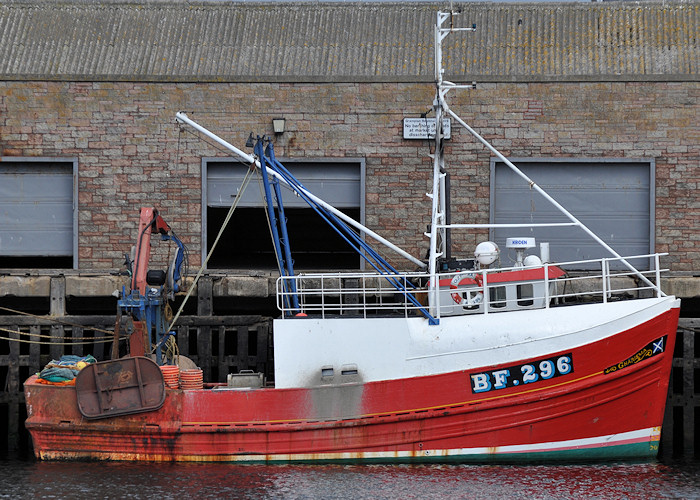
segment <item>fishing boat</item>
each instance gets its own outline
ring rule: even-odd
[[[449,13],[440,13],[435,28],[436,97],[434,104],[434,146],[428,257],[422,260],[412,256],[309,192],[274,156],[273,142],[261,137],[250,155],[178,112],[177,120],[218,142],[262,174],[280,270],[277,286],[278,318],[274,320],[274,381],[265,382],[260,374],[230,374],[228,384],[192,385],[170,378],[167,359],[160,351],[170,329],[160,314],[167,288],[176,286],[178,264],[160,276],[146,276],[146,255],[137,251],[131,290],[122,292],[119,312],[133,317],[129,356],[89,364],[80,371],[73,385],[40,383],[36,374],[25,382],[28,427],[38,459],[273,462],[538,462],[649,459],[657,455],[681,301],[660,290],[662,254],[622,257],[476,132],[448,107],[447,94],[461,86],[442,79],[442,40],[450,33],[475,27],[456,28]],[[609,257],[581,262],[551,262],[546,244],[537,249],[526,228],[546,224],[452,224],[447,222],[443,117],[455,120],[567,218],[547,225],[578,227],[610,253]],[[372,271],[296,274],[293,269],[280,192],[286,187],[309,203],[365,258]],[[482,230],[499,226],[515,231],[505,242],[482,241],[463,259],[447,259],[447,234],[454,230]],[[153,209],[143,209],[137,246],[147,248],[150,233],[170,238],[170,229]],[[411,272],[399,272],[368,244],[369,240],[382,244],[411,262]],[[500,243],[516,253],[514,265],[500,266]],[[596,271],[571,275],[582,264]],[[648,271],[631,262],[648,262]]]

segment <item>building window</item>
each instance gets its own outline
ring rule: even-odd
[[[262,193],[260,176],[256,175],[241,196],[239,203],[208,264],[209,269],[276,269],[277,265]],[[289,237],[289,244],[295,269],[304,270],[357,269],[361,268],[360,257],[314,210],[287,188],[282,188],[282,195]],[[327,159],[315,161],[281,160],[287,169],[312,193],[359,222],[364,222],[364,159]],[[241,186],[248,167],[230,159],[211,158],[202,160],[205,191],[203,198],[203,239],[206,255],[209,251]]]
[[[77,159],[2,157],[0,163],[0,256],[3,268],[77,268],[77,208],[76,197]]]

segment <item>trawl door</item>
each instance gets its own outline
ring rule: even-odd
[[[600,160],[560,160],[554,161],[511,159],[523,172],[622,256],[645,255],[654,250],[654,161]],[[568,219],[502,162],[493,159],[491,177],[491,220],[496,223],[517,222],[525,223],[568,222]],[[504,247],[506,237],[534,236],[538,245],[542,242],[550,242],[551,260],[559,262],[592,259],[613,256],[579,228],[555,227],[554,228],[494,229],[490,237],[501,247],[502,263],[507,264],[513,258]],[[631,263],[640,268],[648,269],[647,259],[637,259]],[[572,265],[568,269],[586,269],[586,266]],[[623,265],[615,265],[615,269],[622,269]]]

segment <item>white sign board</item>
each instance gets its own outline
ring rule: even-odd
[[[404,118],[403,123],[403,139],[434,139],[436,127],[436,122],[435,118]],[[451,139],[451,122],[449,118],[443,118],[443,134],[445,139]]]

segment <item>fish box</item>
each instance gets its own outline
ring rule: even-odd
[[[230,388],[245,388],[243,387],[258,388],[263,387],[264,381],[264,377],[263,373],[257,373],[250,370],[244,370],[237,374],[228,374],[227,379],[227,386]]]

